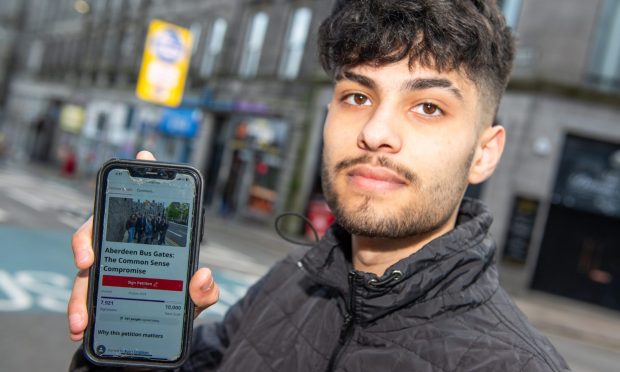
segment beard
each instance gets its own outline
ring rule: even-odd
[[[461,165],[453,172],[447,169],[436,173],[437,177],[422,181],[418,175],[407,167],[394,163],[384,156],[373,157],[368,155],[342,160],[330,169],[324,156],[322,167],[322,187],[327,203],[341,226],[351,234],[372,238],[397,239],[430,233],[437,230],[446,224],[460,203],[468,183],[467,177],[475,150],[473,148]],[[407,186],[409,196],[405,198],[399,197],[392,200],[372,195],[362,195],[351,201],[351,196],[343,195],[347,190],[337,190],[336,175],[357,164],[371,164],[380,165],[395,172],[409,182]]]

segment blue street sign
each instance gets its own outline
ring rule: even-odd
[[[178,108],[174,109],[165,109],[163,110],[159,127],[160,131],[171,136],[190,137],[194,137],[197,133],[201,116],[200,110],[189,108]]]

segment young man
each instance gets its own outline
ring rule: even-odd
[[[354,0],[340,2],[320,29],[321,63],[336,82],[324,131],[323,184],[325,195],[338,221],[321,241],[309,251],[297,251],[279,263],[232,307],[222,322],[196,329],[192,355],[183,370],[260,371],[559,371],[569,369],[550,343],[534,329],[500,287],[494,262],[495,246],[488,234],[492,216],[480,202],[462,199],[467,185],[485,181],[495,170],[504,147],[505,129],[492,123],[510,72],[513,55],[513,40],[493,0]],[[86,325],[85,274],[78,276],[69,308],[71,338],[79,340]],[[203,309],[216,301],[217,288],[207,269],[197,272],[190,285],[192,298]],[[85,269],[92,263],[88,223],[75,235],[73,246],[78,267]],[[78,352],[74,365],[88,368]]]

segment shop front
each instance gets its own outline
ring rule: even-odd
[[[47,163],[56,160],[53,152],[54,148],[54,141],[57,136],[60,110],[62,105],[61,101],[57,99],[52,99],[48,104],[45,110],[31,122],[30,131],[30,146],[29,144],[30,159],[36,162]]]
[[[194,140],[198,132],[202,118],[202,114],[199,109],[182,107],[178,108],[166,108],[162,109],[161,114],[157,128],[149,127],[156,130],[156,134],[149,137],[150,140],[147,147],[155,154],[157,154],[158,160],[169,162],[188,163],[190,162],[194,144]]]
[[[286,122],[277,118],[247,115],[232,117],[225,129],[226,144],[219,169],[218,181],[212,206],[222,216],[226,217],[243,216],[264,219],[272,218],[281,206],[285,195],[283,181],[286,169],[286,159],[289,148],[288,143],[289,128]]]
[[[56,156],[61,168],[62,174],[68,176],[72,176],[76,173],[77,167],[77,149],[81,133],[85,118],[85,111],[83,106],[76,104],[64,104],[60,110],[59,123],[59,127],[60,131],[57,142]]]
[[[96,100],[89,103],[86,109],[84,125],[78,147],[78,158],[84,162],[80,164],[80,171],[86,175],[94,175],[102,164],[110,158],[117,157],[124,158],[133,157],[133,153],[136,134],[131,127],[132,110],[126,104],[118,102]]]
[[[568,135],[565,142],[537,264],[532,283],[532,288],[620,310],[620,225],[620,144]]]

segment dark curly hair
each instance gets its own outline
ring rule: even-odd
[[[512,34],[494,0],[338,0],[331,15],[322,23],[319,32],[319,45],[321,65],[332,78],[337,78],[343,69],[369,63],[380,66],[408,58],[410,66],[416,64],[442,71],[461,70],[476,86],[486,88],[497,105],[508,81],[514,55],[514,42]]]

